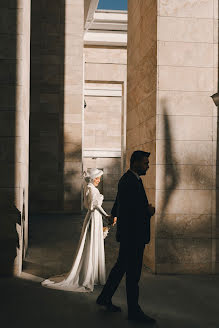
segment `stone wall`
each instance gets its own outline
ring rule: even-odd
[[[146,176],[143,180],[147,193],[148,197],[150,203],[155,204],[156,154],[155,146],[156,140],[156,99],[157,77],[157,6],[156,1],[152,0],[145,1],[135,0],[128,0],[128,43],[127,96],[127,160],[126,164],[128,169],[131,154],[135,150],[151,151],[150,162],[150,168]],[[146,248],[144,256],[146,265],[155,271],[155,218],[151,219],[151,243]]]
[[[31,63],[31,104],[30,137],[30,212],[65,211],[80,211],[81,176],[81,154],[82,132],[81,127],[83,83],[83,30],[84,10],[83,1],[71,0],[54,0],[52,6],[49,0],[32,0]]]
[[[22,265],[22,257],[27,249],[28,209],[28,173],[29,151],[29,75],[30,69],[29,65],[30,41],[30,0],[22,1],[23,0],[2,1],[0,5],[0,69],[1,73],[0,82],[1,86],[0,109],[0,209],[1,213],[0,228],[1,261],[0,274],[20,274]]]
[[[85,62],[85,98],[87,106],[84,112],[84,134],[83,149],[91,153],[96,151],[96,156],[88,157],[84,156],[83,161],[84,170],[88,168],[95,167],[103,169],[104,173],[100,188],[104,195],[104,209],[111,211],[112,203],[115,199],[116,195],[118,181],[123,171],[123,165],[121,161],[121,157],[114,157],[116,153],[122,153],[122,159],[125,154],[124,143],[122,132],[124,124],[125,105],[124,100],[126,97],[126,81],[127,59],[127,52],[126,48],[118,47],[85,46],[84,50]],[[88,94],[86,90],[91,91]]]
[[[172,0],[168,1],[160,0],[158,10],[158,81],[157,124],[156,189],[157,225],[156,252],[156,272],[161,273],[211,273],[214,266],[214,250],[212,240],[212,234],[215,228],[213,224],[213,198],[215,186],[215,154],[216,148],[214,127],[216,110],[210,97],[214,91],[214,64],[214,38],[214,18],[216,1],[209,0],[197,1],[180,1]]]
[[[128,117],[127,150],[130,155],[133,150],[140,149],[152,151],[151,166],[145,184],[149,199],[156,207],[156,215],[152,220],[152,242],[145,253],[145,263],[158,273],[211,273],[218,272],[218,253],[217,178],[217,110],[210,97],[218,89],[218,1],[208,0],[197,1],[157,0],[157,9],[154,1],[141,1],[129,0],[128,53]],[[152,194],[151,189],[157,191]]]

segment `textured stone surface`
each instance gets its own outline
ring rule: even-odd
[[[29,80],[30,68],[29,64],[30,42],[30,1],[26,1],[22,6],[21,1],[3,1],[0,5],[0,36],[1,40],[0,59],[1,76],[0,119],[0,147],[1,151],[0,162],[0,200],[1,221],[0,234],[0,241],[2,249],[1,258],[0,274],[20,274],[22,266],[22,257],[26,251],[28,238],[28,181],[29,159]],[[16,20],[17,24],[13,24]]]
[[[30,210],[35,212],[48,211],[80,211],[80,203],[81,185],[75,182],[80,180],[82,166],[77,164],[74,169],[69,169],[69,162],[81,163],[82,133],[82,105],[83,83],[83,2],[77,0],[65,2],[60,0],[54,2],[52,8],[47,2],[33,1],[32,8],[32,26],[31,89],[30,154]],[[69,201],[72,196],[72,205]]]
[[[147,151],[151,151],[150,164],[155,160],[156,154],[154,146],[154,142],[156,138],[156,98],[157,66],[157,5],[155,1],[142,1],[132,0],[128,2],[128,47],[127,98],[127,159],[126,166],[129,167],[129,160],[132,152],[137,149]],[[155,204],[155,196],[156,167],[151,165],[146,178],[143,178],[149,200],[153,204]],[[151,226],[151,243],[147,247],[147,251],[143,261],[154,271],[155,266],[155,256],[154,223]]]
[[[217,48],[213,43],[217,38],[217,25],[214,19],[215,1],[210,0],[196,1],[172,1],[159,0],[158,18],[158,90],[156,142],[157,163],[156,172],[156,180],[157,234],[156,247],[157,261],[156,269],[158,273],[189,273],[214,273],[216,248],[213,241],[217,219],[213,215],[217,210],[215,189],[217,172],[216,167],[211,166],[216,162],[216,156],[217,120],[214,106],[210,97],[216,88],[217,73],[215,68],[216,64]]]
[[[83,161],[83,170],[88,168],[95,167],[102,169],[104,173],[100,187],[101,192],[104,194],[104,197],[107,202],[115,200],[118,181],[124,169],[122,164],[123,160],[124,146],[124,121],[126,117],[126,98],[127,52],[126,48],[112,47],[100,47],[84,46],[85,68],[85,98],[87,106],[84,111],[84,131],[83,148],[91,154],[95,151],[102,152],[100,156],[104,153],[106,157],[90,157],[84,156]],[[121,152],[121,157],[115,158],[111,157],[111,153],[116,152]],[[89,96],[89,91],[95,91],[95,94]],[[116,97],[114,93],[116,91],[119,93]]]

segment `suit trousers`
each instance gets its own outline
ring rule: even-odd
[[[128,243],[125,241],[120,241],[120,245],[119,254],[116,262],[110,273],[105,285],[102,291],[101,296],[107,299],[111,299],[124,275],[126,272],[126,291],[128,310],[129,313],[135,313],[139,308],[138,302],[139,296],[139,288],[138,284],[140,279],[142,268],[142,263],[145,244],[137,242],[133,243],[133,242]]]

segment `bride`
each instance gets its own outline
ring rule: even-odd
[[[84,207],[88,210],[86,215],[84,221],[78,245],[70,272],[68,274],[44,280],[42,283],[43,286],[51,288],[74,291],[77,292],[92,292],[96,284],[104,285],[106,280],[105,265],[104,240],[107,234],[107,229],[103,233],[103,225],[102,216],[111,221],[111,216],[106,213],[102,207],[103,195],[98,191],[97,187],[100,182],[103,171],[96,169],[89,169],[84,175]],[[116,222],[114,219],[113,226]]]

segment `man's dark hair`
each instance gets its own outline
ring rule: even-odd
[[[136,151],[134,151],[131,156],[130,161],[130,167],[132,167],[134,163],[134,162],[139,161],[141,161],[143,158],[148,157],[150,156],[150,152],[146,152],[138,150]]]

